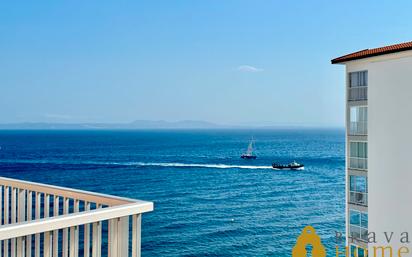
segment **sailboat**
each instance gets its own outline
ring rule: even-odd
[[[252,139],[249,143],[248,147],[247,152],[241,155],[241,158],[244,159],[256,159],[257,157],[257,156],[253,154],[254,141],[253,138]]]

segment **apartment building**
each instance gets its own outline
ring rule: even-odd
[[[407,164],[412,156],[412,42],[383,47],[363,50],[333,59],[331,64],[343,64],[346,68],[346,178],[347,191],[346,226],[347,243],[351,251],[351,256],[365,257],[365,249],[375,246],[391,245],[395,254],[399,246],[405,246],[400,240],[402,232],[412,232],[412,171]],[[368,231],[374,233],[376,239],[368,244]],[[387,243],[387,237],[392,235],[391,242]]]

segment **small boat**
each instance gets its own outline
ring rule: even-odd
[[[256,159],[257,157],[257,156],[253,154],[253,150],[254,142],[253,137],[248,146],[247,152],[241,155],[241,158],[244,159]]]
[[[272,164],[272,166],[274,169],[285,170],[283,169],[294,170],[302,170],[304,169],[304,165],[302,164],[300,164],[295,161],[292,162],[286,165],[275,163]]]

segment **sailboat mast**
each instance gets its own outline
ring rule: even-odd
[[[248,148],[247,152],[250,156],[253,152],[253,143],[254,145],[253,137],[248,146]]]

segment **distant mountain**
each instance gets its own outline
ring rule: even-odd
[[[204,121],[190,120],[186,120],[173,122],[160,120],[138,120],[128,123],[55,123],[33,122],[16,123],[0,124],[0,130],[76,130],[95,129],[99,130],[124,129],[140,130],[159,129],[157,130],[166,129],[266,129],[270,130],[275,129],[296,129],[331,128],[344,128],[337,126],[326,126],[294,125],[283,124],[273,125],[256,124],[222,125]]]
[[[214,128],[221,127],[221,125],[218,125],[213,123],[202,121],[187,120],[174,122],[170,122],[159,120],[161,121],[136,120],[128,125],[134,128],[162,128],[173,129],[192,128],[190,129],[199,128]]]
[[[44,129],[48,130],[71,129],[202,129],[223,128],[227,128],[225,126],[203,121],[188,120],[172,122],[160,120],[156,121],[148,120],[137,120],[130,123],[40,123],[42,122],[36,123],[29,122],[23,123],[18,123],[0,124],[0,129],[32,129],[37,130]]]

